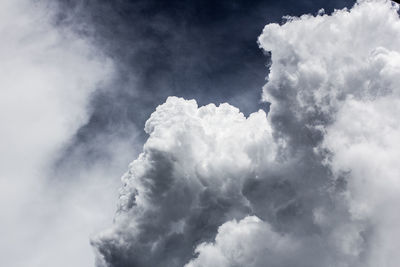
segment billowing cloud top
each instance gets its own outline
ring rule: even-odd
[[[268,118],[262,110],[246,118],[235,108],[227,104],[198,107],[196,102],[171,97],[152,114],[145,127],[149,137],[139,158],[131,164],[128,172],[124,175],[118,212],[113,227],[98,235],[92,242],[99,252],[98,266],[185,266],[190,267],[277,266],[396,266],[400,260],[396,249],[400,235],[396,203],[400,203],[400,122],[399,118],[400,30],[398,6],[384,0],[359,1],[351,10],[339,10],[328,16],[321,11],[317,16],[305,15],[299,18],[288,17],[284,25],[268,24],[259,38],[259,44],[264,50],[272,52],[272,65],[263,97],[272,103]]]
[[[117,266],[125,266],[132,264],[142,266],[171,266],[182,265],[191,258],[194,245],[203,240],[212,240],[218,227],[226,221],[235,218],[241,218],[251,211],[247,199],[243,197],[242,191],[244,184],[248,179],[257,175],[267,162],[272,162],[276,150],[265,112],[261,111],[254,113],[247,119],[237,109],[225,103],[218,107],[212,104],[199,108],[194,100],[188,101],[170,96],[164,105],[160,106],[147,122],[145,129],[150,136],[144,147],[144,152],[131,164],[129,172],[123,177],[124,187],[121,192],[120,205],[115,228],[101,236],[100,250],[108,261],[114,261],[115,253],[120,253],[117,257]],[[140,251],[141,257],[130,257],[130,251]]]

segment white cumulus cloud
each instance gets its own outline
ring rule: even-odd
[[[249,212],[248,202],[243,196],[241,191],[244,183],[248,177],[252,177],[265,168],[266,161],[274,159],[275,147],[265,112],[261,111],[254,113],[247,118],[236,108],[224,103],[218,107],[212,104],[199,108],[194,100],[188,101],[172,96],[152,114],[145,127],[149,137],[139,158],[132,163],[129,170],[123,178],[124,186],[121,191],[120,206],[116,219],[115,227],[105,232],[93,241],[98,246],[106,261],[113,260],[114,252],[121,257],[118,264],[125,265],[133,264],[158,266],[162,261],[165,266],[183,265],[191,254],[192,246],[199,240],[211,238],[219,225],[230,219],[239,218]],[[140,256],[131,255],[128,251],[136,251]]]
[[[400,172],[399,155],[400,121],[398,117],[400,97],[400,22],[397,5],[385,0],[360,0],[351,9],[337,10],[329,15],[319,12],[317,16],[287,17],[284,25],[268,24],[259,38],[260,47],[272,53],[272,63],[267,83],[263,90],[263,100],[271,102],[271,109],[268,116],[261,110],[246,118],[235,108],[227,104],[198,107],[196,102],[171,97],[152,114],[145,127],[149,137],[139,158],[134,161],[123,178],[124,186],[121,190],[119,209],[113,226],[92,240],[99,253],[98,266],[183,266],[194,267],[227,266],[286,266],[352,266],[396,266],[400,260],[396,252],[400,231],[396,209],[400,201]]]

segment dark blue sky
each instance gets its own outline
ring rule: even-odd
[[[91,37],[96,44],[116,62],[119,73],[110,87],[100,89],[91,99],[90,108],[92,114],[87,124],[82,127],[67,147],[59,162],[59,166],[67,165],[71,159],[85,158],[89,164],[94,161],[108,159],[107,151],[103,150],[101,144],[105,140],[126,139],[131,146],[141,145],[144,136],[143,127],[146,120],[158,105],[163,103],[168,96],[173,95],[190,99],[195,98],[200,105],[227,102],[238,107],[246,114],[268,106],[260,103],[261,90],[268,72],[269,56],[262,53],[257,44],[257,38],[266,24],[274,22],[281,23],[284,15],[298,16],[307,13],[316,14],[321,7],[328,13],[340,8],[350,7],[354,4],[354,0],[333,0],[247,1],[243,0],[225,1],[192,0],[188,1],[157,1],[153,0],[139,1],[117,0],[61,0],[59,24],[72,24],[78,32]],[[139,137],[132,137],[138,128]]]

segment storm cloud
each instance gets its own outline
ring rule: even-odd
[[[260,49],[271,52],[272,58],[268,81],[263,90],[263,100],[271,103],[269,114],[262,110],[246,116],[229,104],[198,106],[195,100],[171,97],[154,112],[146,123],[145,130],[149,136],[140,155],[130,166],[123,179],[118,209],[113,226],[93,238],[92,243],[97,250],[97,266],[186,266],[190,267],[211,266],[397,266],[398,256],[396,249],[400,233],[397,223],[396,204],[399,200],[399,151],[400,122],[397,115],[400,99],[400,22],[397,5],[385,0],[360,0],[350,9],[335,10],[330,16],[322,10],[316,15],[304,15],[300,17],[287,17],[284,24],[267,24],[259,38]]]

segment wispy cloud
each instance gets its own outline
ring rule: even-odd
[[[103,55],[85,38],[74,33],[67,27],[56,27],[54,23],[54,7],[50,2],[40,1],[11,0],[2,2],[0,13],[0,31],[2,38],[0,45],[0,116],[1,128],[0,151],[0,208],[1,214],[0,227],[1,239],[0,244],[2,266],[87,266],[92,262],[90,250],[86,240],[92,227],[86,225],[98,219],[79,209],[84,209],[85,203],[66,204],[64,196],[77,197],[77,192],[71,194],[68,188],[60,188],[54,183],[54,177],[49,177],[51,166],[57,153],[62,147],[88,119],[87,103],[90,96],[96,89],[104,85],[112,78],[114,70],[112,61]],[[77,223],[77,216],[88,216],[82,219]]]

